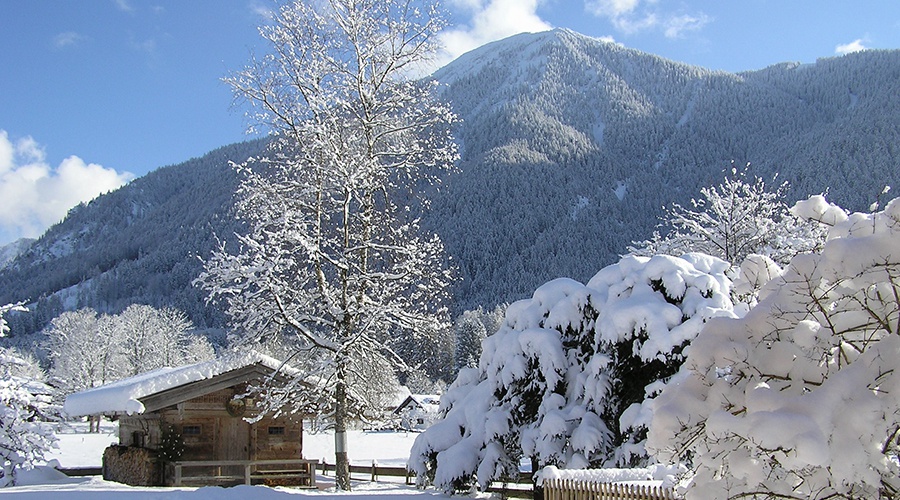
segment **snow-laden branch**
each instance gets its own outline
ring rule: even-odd
[[[900,313],[900,265],[896,253],[900,240],[897,228],[900,200],[890,201],[882,212],[850,214],[817,198],[799,206],[798,212],[830,214],[829,238],[819,254],[798,255],[766,288],[766,296],[741,319],[711,322],[696,339],[678,376],[680,383],[667,385],[656,401],[647,443],[662,461],[690,457],[696,468],[688,498],[751,498],[761,495],[771,498],[891,498],[900,486],[897,437],[900,426],[900,373],[895,369],[900,345],[896,324]]]

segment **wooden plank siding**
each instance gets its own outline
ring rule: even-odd
[[[302,418],[298,416],[264,417],[253,423],[246,422],[245,417],[257,417],[258,413],[251,405],[242,412],[229,412],[228,402],[246,392],[249,382],[246,377],[261,376],[254,370],[236,370],[233,377],[211,384],[190,385],[169,390],[142,401],[156,406],[168,403],[152,412],[133,415],[122,415],[119,419],[119,440],[122,445],[158,449],[163,434],[171,429],[180,435],[184,444],[184,451],[178,461],[189,464],[191,481],[198,483],[202,482],[199,478],[207,476],[211,484],[229,481],[240,483],[244,481],[245,471],[234,463],[254,462],[252,475],[265,474],[268,482],[278,479],[291,480],[298,478],[297,470],[282,476],[266,469],[273,466],[262,462],[276,460],[283,464],[285,460],[302,460]],[[172,485],[175,481],[173,467],[166,467],[164,483]],[[197,464],[217,461],[217,466],[202,466]],[[306,478],[300,482],[308,484],[310,480]],[[178,398],[192,396],[185,401]]]

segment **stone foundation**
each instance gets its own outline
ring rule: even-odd
[[[161,471],[159,464],[156,459],[154,451],[143,448],[113,445],[105,449],[103,456],[103,476],[105,480],[118,482],[134,486],[154,486],[162,484]]]

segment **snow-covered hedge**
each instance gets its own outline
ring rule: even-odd
[[[647,445],[663,460],[689,459],[696,470],[687,498],[896,498],[900,492],[900,467],[898,460],[900,428],[900,283],[900,199],[892,200],[882,212],[847,214],[818,196],[795,206],[795,213],[833,225],[822,253],[800,255],[762,290],[759,304],[740,319],[714,319],[692,343],[682,369],[655,400]]]
[[[461,370],[457,379],[441,400],[443,418],[419,437],[411,450],[410,466],[422,481],[429,481],[446,490],[467,490],[475,481],[483,487],[494,480],[517,474],[521,460],[530,460],[535,468],[551,465],[569,468],[616,464],[635,465],[644,462],[644,426],[651,416],[645,400],[654,396],[681,364],[683,349],[712,317],[733,315],[726,261],[699,254],[688,254],[681,257],[626,257],[599,272],[587,285],[568,279],[557,279],[537,288],[532,298],[510,305],[502,328],[483,342],[483,351],[478,368]]]

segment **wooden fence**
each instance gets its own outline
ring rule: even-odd
[[[303,487],[316,488],[315,472],[317,460],[287,459],[284,460],[265,460],[245,461],[241,460],[223,461],[181,461],[173,462],[174,468],[174,486],[180,486],[186,484],[215,484],[242,483],[248,485],[252,484],[254,480],[265,482],[270,481],[287,481]],[[193,475],[184,475],[186,469],[201,470]]]
[[[543,481],[544,495],[544,500],[673,500],[677,498],[673,489],[657,486],[638,485],[623,483],[605,483],[593,482],[570,479],[547,479]]]
[[[272,460],[258,461],[175,462],[175,486],[187,482],[232,480],[249,484],[255,479],[295,478],[302,477],[304,486],[315,487],[315,472],[317,468],[325,475],[335,470],[334,464],[312,460]],[[603,483],[569,479],[545,479],[543,483],[543,500],[678,500],[672,488],[624,483]],[[414,483],[415,476],[404,467],[379,466],[374,462],[370,465],[350,465],[351,479],[376,482],[382,477],[403,478],[407,485]],[[533,498],[532,484],[529,473],[509,481],[494,483],[488,491],[498,493],[503,497]],[[220,466],[218,473],[211,476],[183,476],[183,468]],[[223,474],[221,467],[238,467],[243,473]],[[264,466],[270,470],[258,470]]]
[[[410,485],[414,483],[415,478],[415,474],[409,471],[404,467],[394,467],[380,466],[375,461],[370,465],[349,465],[351,479],[362,480],[367,480],[373,482],[378,481],[380,477],[393,477],[404,478],[405,484]],[[316,465],[322,472],[325,476],[329,472],[335,472],[335,464],[328,464],[324,459]]]

